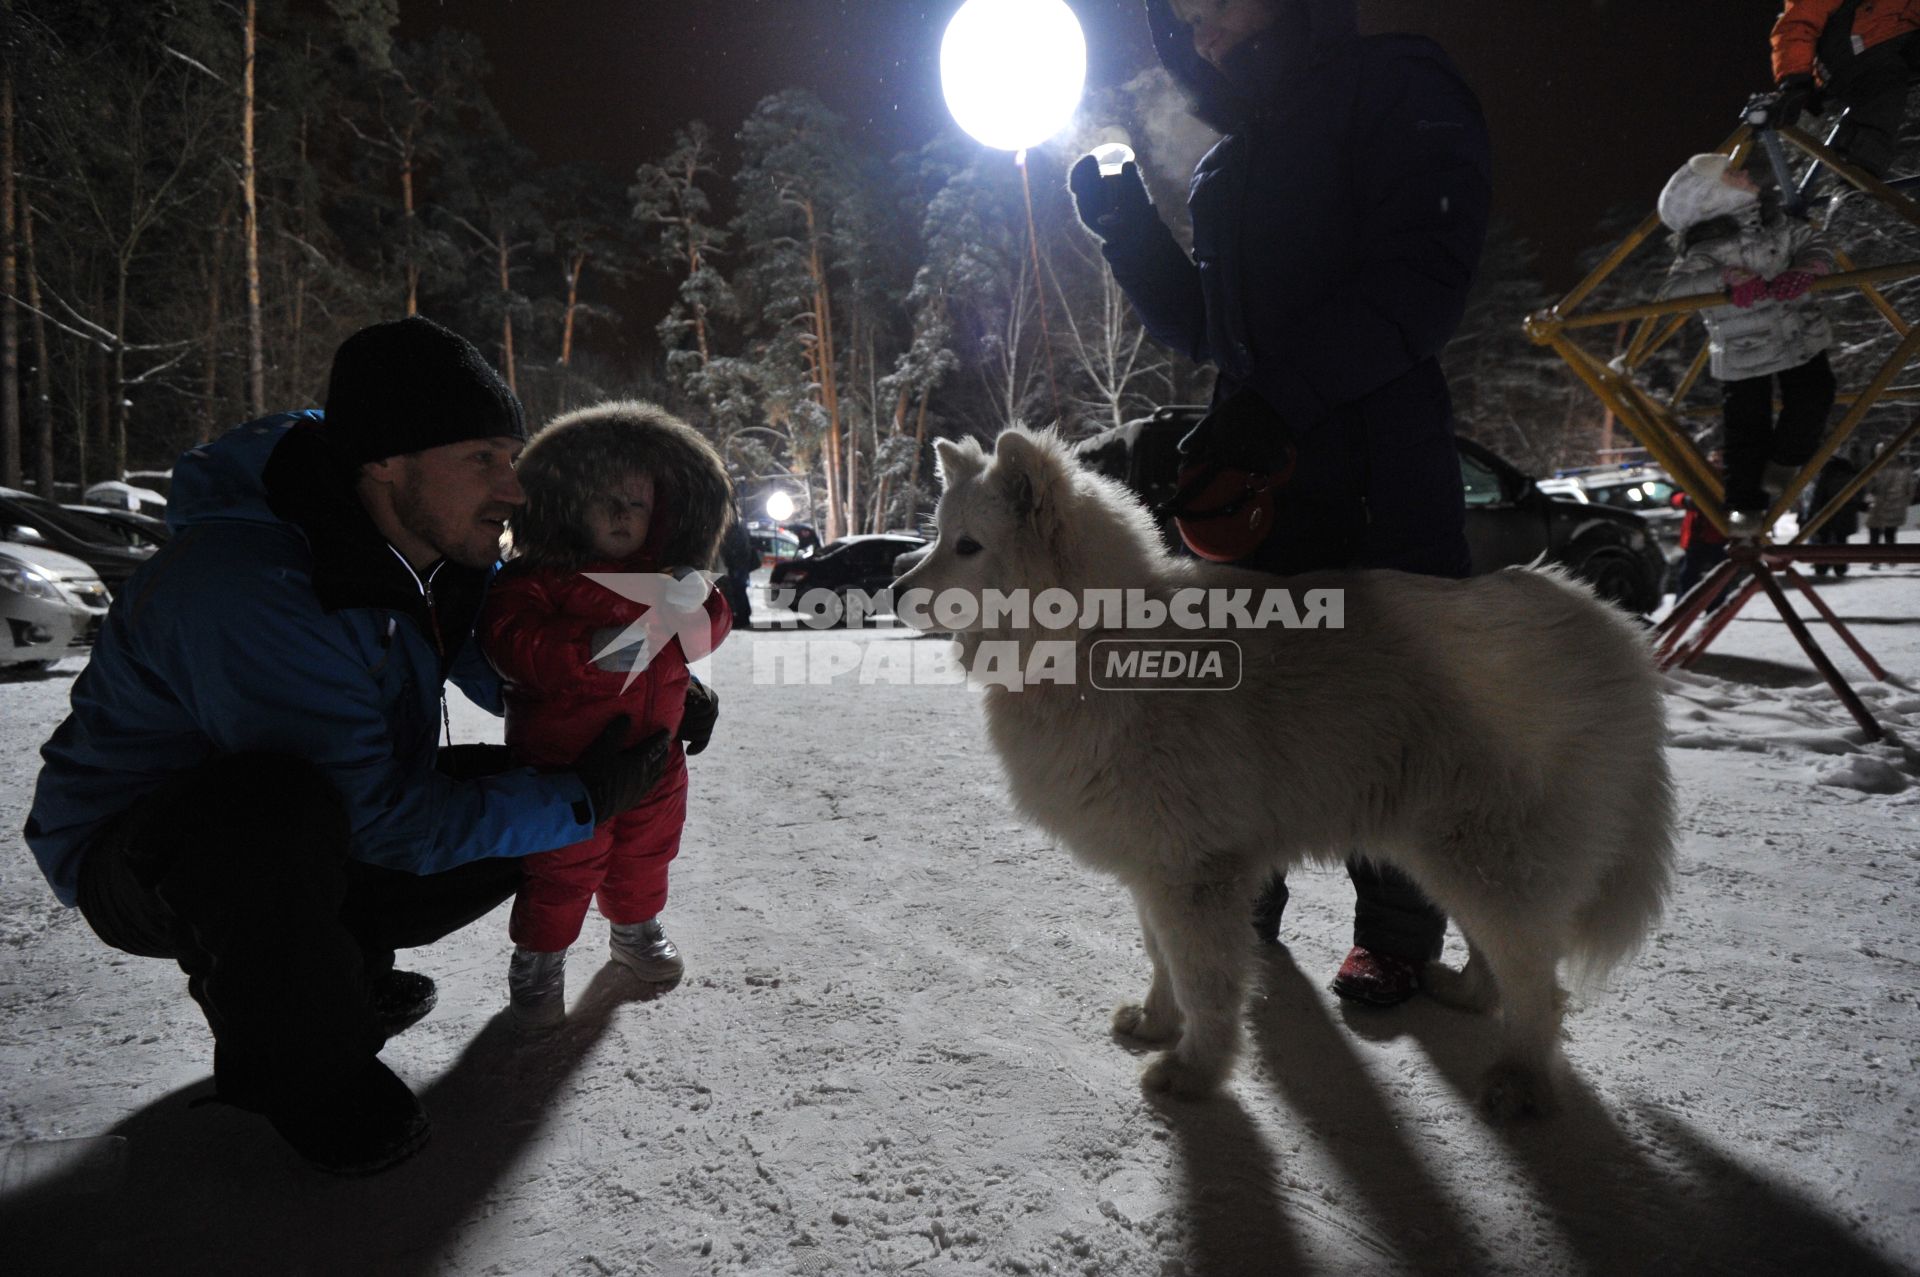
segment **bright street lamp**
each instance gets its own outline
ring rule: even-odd
[[[1069,124],[1084,89],[1087,57],[1085,39],[1078,20],[1063,0],[967,0],[950,22],[941,47],[942,88],[951,114],[964,130],[988,147],[1019,152],[1044,142]]]

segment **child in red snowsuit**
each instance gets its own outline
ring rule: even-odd
[[[711,728],[712,695],[687,668],[726,636],[732,621],[724,599],[697,570],[709,564],[730,516],[731,488],[718,455],[694,430],[653,405],[620,401],[579,410],[552,421],[527,447],[517,470],[528,504],[512,521],[514,556],[492,587],[479,624],[480,643],[506,684],[506,741],[521,764],[566,767],[624,715],[626,745],[663,731],[674,737],[665,774],[641,804],[601,824],[587,841],[525,858],[526,880],[513,906],[509,932],[517,946],[508,971],[515,1020],[526,1027],[549,1027],[564,1018],[564,963],[593,899],[612,927],[611,956],[650,982],[672,983],[683,973],[682,959],[658,922],[685,818],[687,774],[681,740],[697,753]]]

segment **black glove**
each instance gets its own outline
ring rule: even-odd
[[[684,743],[686,755],[696,755],[702,752],[709,744],[719,713],[719,698],[716,692],[696,678],[691,678],[684,700],[683,716],[676,739]]]
[[[1796,73],[1782,78],[1778,83],[1776,99],[1770,114],[1770,123],[1775,128],[1797,125],[1803,112],[1817,114],[1821,108],[1822,96],[1813,76],[1808,73]]]
[[[1101,176],[1099,162],[1091,155],[1085,155],[1074,165],[1069,174],[1069,186],[1079,218],[1090,231],[1104,241],[1127,232],[1129,227],[1142,224],[1142,219],[1156,218],[1151,200],[1135,162],[1126,163],[1119,174],[1109,177]]]
[[[587,790],[593,823],[597,825],[638,805],[663,775],[667,764],[670,742],[666,731],[657,732],[629,749],[620,744],[630,725],[627,715],[617,715],[577,760],[573,768]]]
[[[1219,469],[1237,469],[1259,474],[1279,474],[1291,470],[1294,454],[1292,432],[1277,412],[1252,388],[1243,388],[1219,403],[1180,440],[1179,447],[1183,468],[1204,465]]]

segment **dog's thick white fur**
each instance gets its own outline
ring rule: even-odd
[[[1564,959],[1577,975],[1597,975],[1633,952],[1658,914],[1670,881],[1673,809],[1657,675],[1638,625],[1557,571],[1511,569],[1465,582],[1370,570],[1285,579],[1176,557],[1165,551],[1146,510],[1123,486],[1079,468],[1055,435],[1003,432],[990,456],[972,442],[938,445],[943,486],[935,547],[896,588],[969,591],[1142,589],[1163,601],[1183,587],[1265,590],[1344,590],[1344,628],[1234,629],[1246,666],[1238,691],[1098,691],[1087,684],[1089,648],[1115,632],[978,630],[958,636],[970,667],[982,641],[1077,641],[1077,685],[988,686],[984,711],[1017,807],[1086,864],[1120,877],[1135,899],[1153,975],[1143,1002],[1115,1012],[1116,1032],[1171,1047],[1144,1071],[1145,1088],[1205,1095],[1224,1081],[1238,1052],[1250,949],[1249,904],[1269,870],[1309,860],[1339,862],[1355,851],[1405,870],[1462,931],[1471,955],[1461,971],[1430,965],[1425,987],[1445,1003],[1501,1014],[1504,1038],[1481,1099],[1496,1119],[1551,1112],[1563,997],[1555,971]],[[1208,637],[1168,627],[1156,637]]]

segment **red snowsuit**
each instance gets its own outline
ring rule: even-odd
[[[661,730],[677,732],[691,675],[678,639],[666,643],[623,691],[630,674],[600,670],[592,664],[594,631],[632,623],[649,609],[585,577],[584,572],[633,573],[650,570],[631,561],[591,563],[575,571],[509,567],[498,577],[488,597],[477,629],[483,649],[505,681],[506,740],[519,762],[537,767],[568,767],[618,713],[630,716],[629,745]],[[603,823],[585,841],[524,858],[526,880],[511,911],[510,936],[518,946],[545,953],[567,949],[579,936],[589,901],[597,896],[601,913],[612,923],[635,923],[655,917],[666,901],[669,864],[677,853],[686,810],[687,771],[682,746],[674,742],[664,776],[640,805]],[[712,591],[704,603],[714,647],[730,632],[732,616],[720,592]]]

